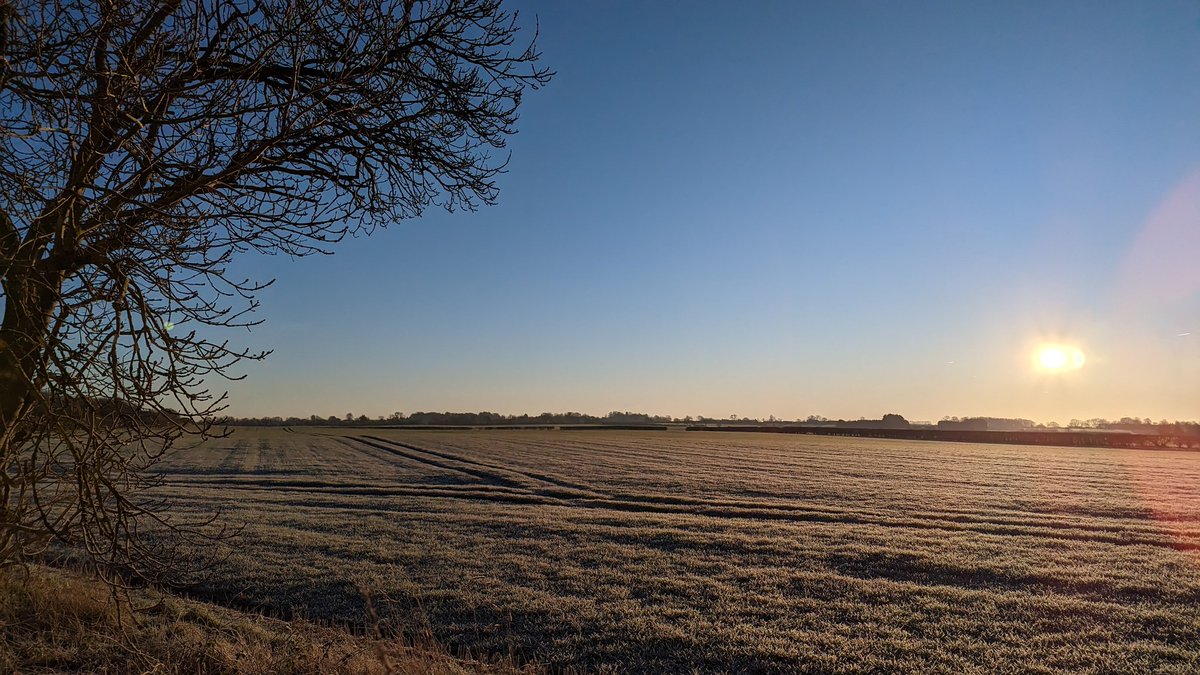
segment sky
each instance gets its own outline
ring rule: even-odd
[[[245,416],[488,410],[503,413],[639,411],[677,416],[874,418],[894,412],[914,421],[978,414],[1059,422],[1103,416],[1200,419],[1200,4],[1193,2],[545,2],[509,3],[530,27],[536,14],[544,62],[558,73],[549,86],[526,96],[497,206],[452,215],[435,209],[370,236],[342,242],[331,257],[243,257],[234,271],[278,280],[262,297],[261,326],[229,338],[274,352],[264,363],[244,365],[245,380],[230,384],[230,413]],[[1053,372],[1037,367],[1040,347],[1057,343],[1085,354],[1084,367]]]

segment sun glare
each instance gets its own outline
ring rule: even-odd
[[[1060,349],[1051,347],[1043,350],[1040,355],[1039,360],[1043,368],[1054,370],[1060,369],[1066,365],[1067,359],[1066,353]]]
[[[1043,370],[1049,372],[1058,372],[1070,370],[1077,370],[1083,366],[1086,360],[1082,351],[1078,348],[1060,345],[1043,345],[1036,350],[1035,358],[1037,365]]]

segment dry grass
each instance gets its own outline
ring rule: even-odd
[[[485,672],[518,673],[509,663],[454,659],[428,639],[420,642],[355,636],[343,630],[304,621],[283,622],[205,603],[138,590],[119,605],[105,585],[80,574],[34,566],[27,571],[0,572],[0,673],[143,673],[191,675],[217,674],[432,673],[444,675]]]
[[[224,600],[325,620],[360,622],[367,611],[358,587],[376,589],[375,606],[388,631],[411,637],[416,625],[450,648],[584,670],[778,672],[1003,672],[1197,672],[1200,664],[1200,458],[1193,453],[946,444],[859,439],[680,432],[451,432],[247,429],[167,464],[169,491],[185,509],[219,505],[247,526],[242,539],[199,591]]]

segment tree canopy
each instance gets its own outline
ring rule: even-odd
[[[240,359],[264,357],[230,343],[219,328],[254,324],[255,294],[271,280],[232,278],[228,264],[242,252],[301,256],[326,250],[343,237],[418,216],[429,206],[470,209],[493,203],[523,93],[549,81],[531,36],[519,44],[518,16],[491,0],[0,0],[0,276],[3,306],[0,343],[0,564],[38,550],[50,538],[82,545],[95,560],[114,564],[154,558],[140,546],[136,518],[168,519],[144,494],[153,461],[182,436],[204,436],[224,403],[219,383]]]

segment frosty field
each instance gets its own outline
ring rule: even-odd
[[[232,436],[171,456],[163,465],[167,493],[183,509],[223,508],[225,520],[246,526],[197,592],[243,606],[362,626],[373,611],[386,631],[427,630],[454,650],[513,656],[547,666],[592,671],[864,672],[915,669],[946,672],[1200,670],[1200,453],[957,444],[782,435],[669,431],[415,431],[388,429],[238,428]]]

